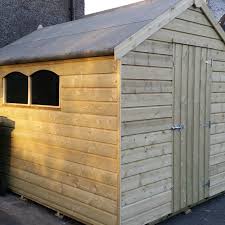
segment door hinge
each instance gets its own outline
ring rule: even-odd
[[[211,121],[206,122],[204,125],[203,123],[203,127],[210,128],[211,128]]]
[[[213,66],[213,59],[208,59],[210,60],[206,60],[205,63],[209,65]]]
[[[210,187],[211,182],[210,181],[209,179],[204,185],[204,186],[209,187]]]

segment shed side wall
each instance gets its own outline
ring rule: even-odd
[[[5,75],[13,71],[18,71],[28,75],[38,70],[51,70],[60,76],[61,94],[60,98],[61,104],[61,110],[55,110],[47,108],[38,108],[2,105],[1,97],[0,115],[6,117],[15,122],[15,128],[11,135],[11,150],[8,154],[9,160],[9,174],[10,188],[16,192],[42,204],[59,211],[64,214],[82,221],[88,224],[105,225],[116,225],[118,212],[118,141],[118,109],[119,105],[117,63],[112,57],[99,58],[41,63],[0,67],[0,75]],[[2,78],[1,80],[1,94],[2,92]]]
[[[209,48],[215,51],[220,50],[222,55],[223,61],[225,57],[223,53],[225,46],[212,26],[200,9],[190,8],[167,25],[124,57],[122,61],[122,150],[122,184],[121,188],[122,194],[122,225],[137,225],[144,224],[158,219],[172,212],[172,193],[171,189],[173,185],[172,176],[172,160],[173,156],[171,127],[173,114],[172,109],[173,75],[173,61],[172,42],[176,43]],[[220,107],[221,113],[218,119],[221,123],[225,122],[223,115],[225,107]],[[220,158],[222,164],[221,167],[225,168],[225,158]],[[223,143],[224,131],[220,131],[221,135],[220,138]],[[224,157],[224,149],[220,149]],[[211,195],[216,193],[211,190]]]
[[[225,51],[217,51],[213,50],[212,52],[213,64],[212,69],[213,67],[213,73],[211,78],[212,82],[211,89],[211,137],[210,142],[211,140],[210,155],[210,169],[209,173],[210,177],[210,197],[221,192],[225,191]]]
[[[121,159],[122,167],[122,184],[121,188],[122,194],[122,225],[144,224],[157,219],[164,215],[171,213],[172,194],[171,190],[172,182],[172,134],[170,130],[172,122],[172,105],[173,55],[173,45],[170,43],[165,43],[151,40],[147,40],[122,59],[122,139],[121,143],[122,147]]]

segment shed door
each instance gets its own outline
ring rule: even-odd
[[[210,86],[209,79],[211,75],[211,61],[209,58],[209,50],[205,48],[191,46],[178,44],[174,44],[174,66],[175,70],[174,74],[174,125],[172,128],[173,132],[174,154],[174,187],[173,196],[174,206],[173,210],[177,211],[186,207],[194,204],[208,197],[209,183],[209,177],[208,173],[209,165],[209,143],[210,121]]]

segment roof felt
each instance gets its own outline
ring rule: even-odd
[[[0,65],[21,63],[53,60],[64,59],[68,59],[86,57],[112,55],[115,47],[138,31],[143,27],[155,19],[170,8],[176,5],[180,0],[147,0],[141,2],[91,15],[90,15],[78,20],[57,25],[44,28],[36,31],[1,49],[0,50]]]

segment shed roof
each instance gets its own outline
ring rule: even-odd
[[[202,1],[200,0],[146,0],[141,2],[91,15],[75,21],[65,23],[44,28],[36,31],[1,49],[0,50],[0,65],[32,62],[87,57],[98,56],[113,55],[118,48],[125,41],[132,42],[136,33],[143,29],[148,30],[147,35],[152,34],[148,31],[156,32],[160,27],[154,28],[155,21],[158,20],[161,27],[179,14],[196,1]],[[133,47],[135,43],[130,43]],[[129,45],[128,42],[124,44]]]

